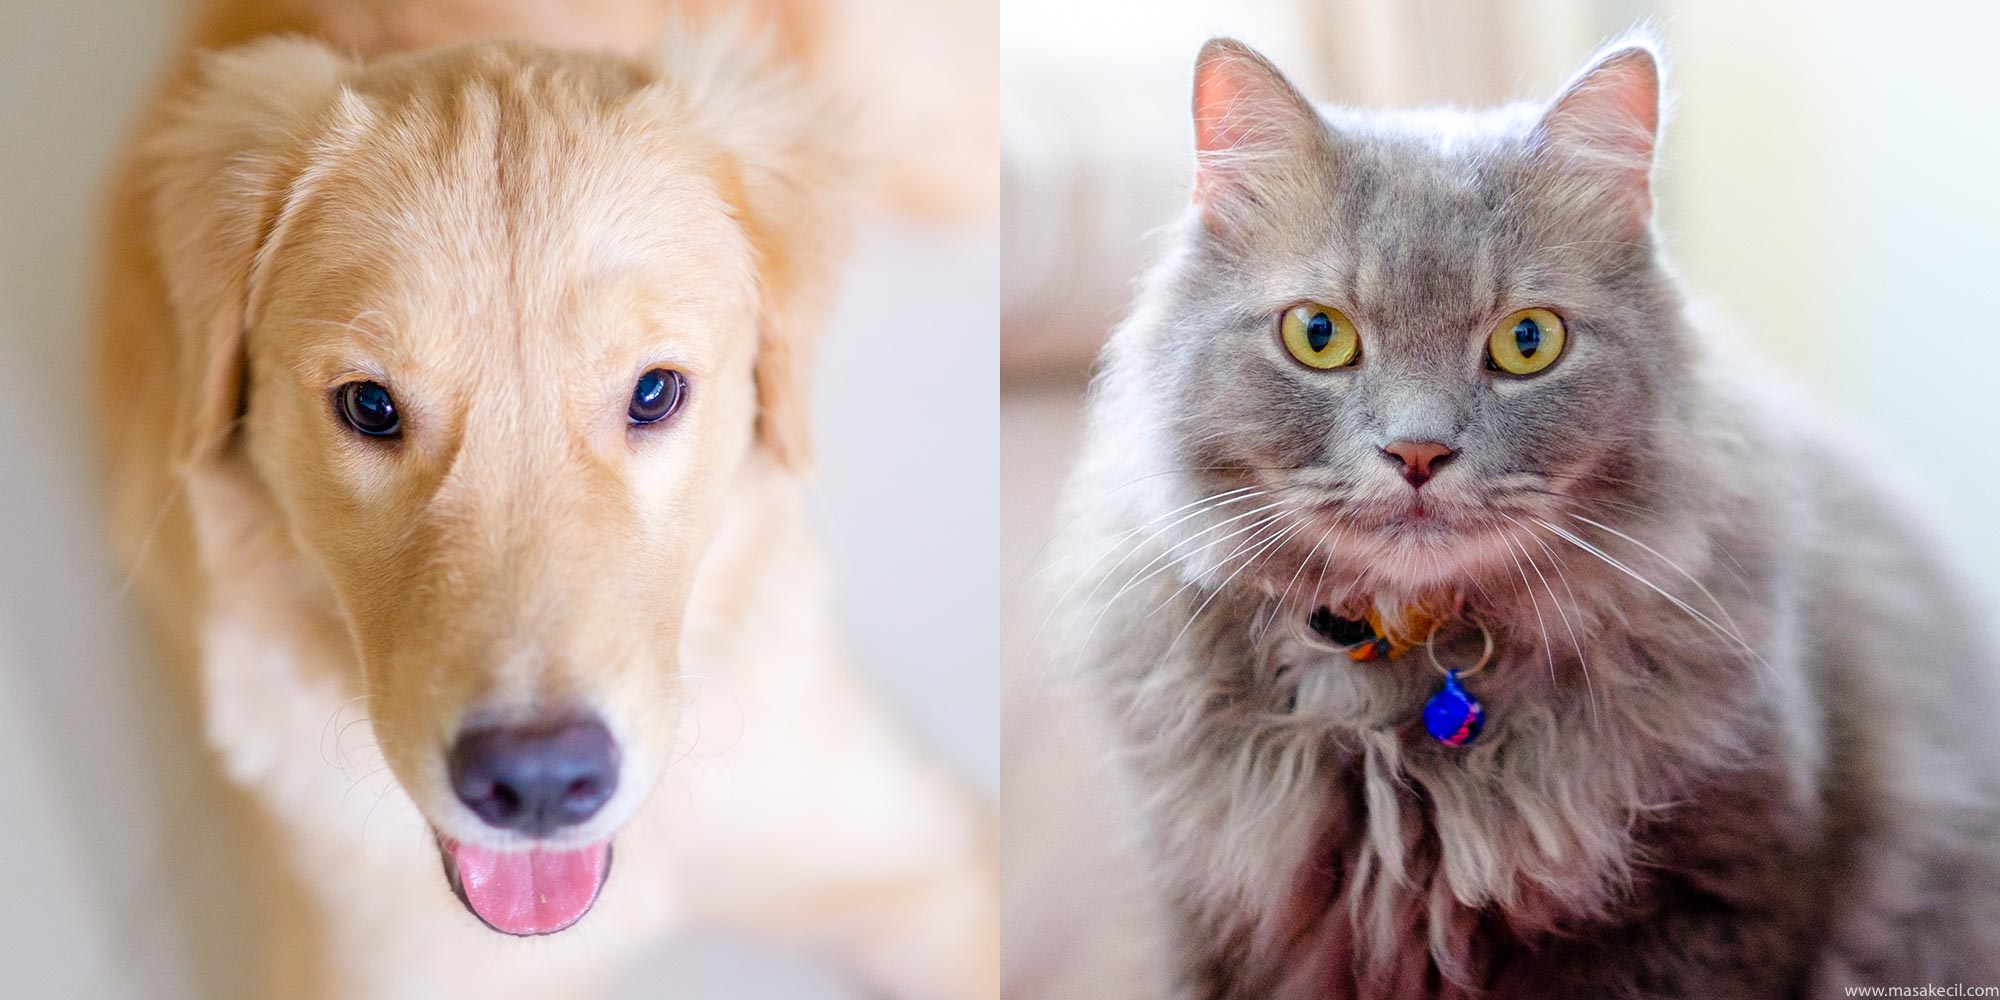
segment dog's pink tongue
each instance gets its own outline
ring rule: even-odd
[[[462,889],[473,910],[494,928],[515,935],[548,934],[572,925],[591,907],[603,884],[608,865],[609,841],[579,849],[566,851],[499,851],[458,843],[452,851]]]

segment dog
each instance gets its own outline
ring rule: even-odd
[[[912,999],[998,996],[997,877],[987,810],[889,723],[841,662],[828,584],[800,491],[810,464],[807,394],[817,317],[828,310],[845,221],[840,120],[807,85],[726,31],[665,28],[668,12],[623,0],[569,7],[274,2],[207,9],[112,181],[97,361],[115,543],[197,701],[220,768],[253,805],[266,995],[292,997],[587,996],[629,951],[677,926],[714,925],[827,952],[882,995]],[[361,710],[394,784],[380,800],[351,792],[355,768],[328,747],[333,720]]]

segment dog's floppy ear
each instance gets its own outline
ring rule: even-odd
[[[814,343],[833,305],[835,281],[846,240],[854,170],[842,143],[844,114],[791,74],[772,68],[761,54],[768,46],[743,41],[740,30],[672,32],[662,44],[658,68],[662,76],[651,96],[666,101],[677,113],[701,121],[717,147],[716,183],[735,211],[756,253],[760,309],[755,377],[759,401],[758,438],[787,467],[800,470],[809,466]]]
[[[339,87],[352,65],[321,45],[296,39],[274,39],[203,57],[192,84],[145,141],[142,154],[151,195],[150,233],[172,312],[179,378],[187,390],[173,419],[175,460],[190,465],[222,451],[243,403],[244,335],[257,275],[281,231],[286,207],[300,198],[331,108],[338,102],[359,114],[359,100]]]

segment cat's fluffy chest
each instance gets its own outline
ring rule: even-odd
[[[1361,664],[1289,641],[1258,642],[1265,599],[1251,592],[1191,592],[1175,583],[1130,594],[1131,620],[1111,604],[1097,624],[1116,633],[1097,665],[1130,735],[1141,800],[1181,905],[1229,955],[1209,968],[1230,985],[1214,996],[1343,996],[1350,989],[1411,988],[1430,996],[1454,980],[1491,983],[1498,956],[1590,931],[1612,936],[1664,892],[1699,894],[1693,873],[1662,872],[1661,863],[1705,865],[1727,854],[1732,842],[1700,845],[1678,825],[1691,816],[1730,816],[1746,856],[1725,859],[1738,873],[1765,872],[1796,854],[1808,793],[1782,764],[1791,756],[1749,673],[1719,668],[1712,639],[1642,642],[1632,633],[1584,640],[1583,652],[1598,665],[1596,687],[1578,685],[1574,656],[1550,657],[1518,626],[1502,629],[1502,653],[1477,687],[1492,713],[1489,730],[1471,747],[1445,747],[1424,734],[1415,717],[1441,677],[1420,659]],[[1572,941],[1561,965],[1589,961]],[[1742,685],[1714,685],[1716,675],[1734,672]],[[1518,977],[1553,965],[1514,965]],[[1711,661],[1707,671],[1684,666],[1700,656]]]

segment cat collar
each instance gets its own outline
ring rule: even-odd
[[[1484,644],[1479,660],[1464,669],[1447,668],[1438,659],[1433,639],[1448,617],[1434,609],[1420,605],[1407,608],[1393,624],[1372,608],[1359,620],[1340,617],[1324,605],[1314,611],[1308,623],[1313,632],[1345,650],[1353,661],[1361,662],[1398,657],[1421,644],[1428,660],[1445,677],[1442,686],[1426,701],[1421,714],[1425,731],[1444,745],[1454,747],[1466,746],[1476,740],[1483,728],[1485,717],[1484,707],[1464,686],[1462,681],[1484,669],[1494,656],[1494,642],[1489,630],[1476,620]]]

